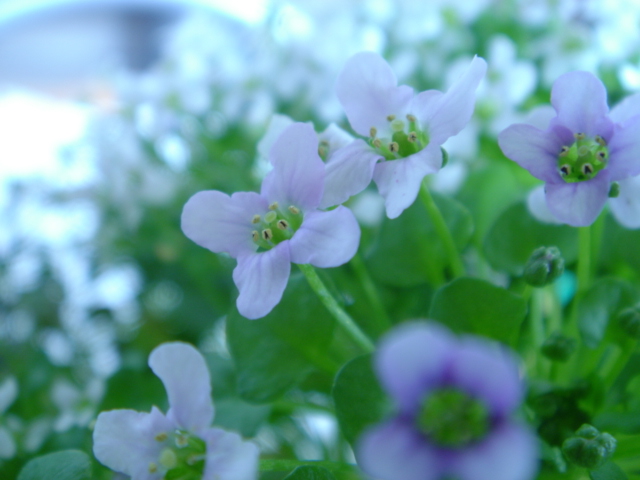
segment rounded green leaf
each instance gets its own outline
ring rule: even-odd
[[[376,376],[371,363],[373,356],[369,354],[354,359],[345,365],[337,375],[332,394],[335,403],[337,418],[343,434],[350,443],[354,445],[361,433],[369,426],[382,421],[388,416],[392,409],[391,401],[382,390]]]
[[[564,225],[558,225],[541,223],[532,217],[523,201],[509,207],[501,214],[488,231],[484,240],[484,250],[487,260],[494,269],[507,272],[512,275],[521,275],[525,265],[534,250],[541,246],[554,246],[558,247],[567,264],[575,261],[577,254],[577,229]]]
[[[435,292],[429,315],[430,318],[441,322],[456,332],[483,335],[508,344],[514,344],[522,322],[525,316],[527,309],[525,301],[519,296],[483,280],[472,278],[459,278],[442,287]]]
[[[255,320],[249,320],[241,316],[234,308],[228,317],[226,327],[228,345],[236,367],[238,393],[246,400],[259,403],[268,402],[278,397],[304,379],[315,367],[333,374],[337,370],[326,358],[326,350],[332,338],[334,321],[307,284],[306,279],[301,276],[296,276],[291,278],[280,303],[265,317]]]
[[[82,451],[74,450],[65,450],[34,458],[27,463],[21,471],[17,480],[89,480],[91,477],[91,462],[89,456]]]
[[[399,287],[409,287],[426,283],[438,283],[447,264],[447,253],[422,202],[417,201],[397,218],[392,220],[385,217],[382,223],[378,243],[367,261],[372,276],[378,281],[387,285]],[[462,250],[468,243],[473,232],[473,222],[471,216],[465,207],[455,200],[432,193],[435,202],[442,214],[458,249]]]

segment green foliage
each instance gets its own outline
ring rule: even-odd
[[[91,461],[86,453],[76,450],[67,450],[65,451],[55,452],[32,459],[23,468],[18,476],[17,480],[89,480],[91,477]]]
[[[526,312],[527,308],[525,301],[520,297],[502,288],[483,280],[472,278],[459,278],[444,286],[435,292],[430,311],[429,318],[440,321],[455,332],[464,333],[472,333],[485,336],[509,344],[514,344]]]
[[[285,477],[285,480],[336,480],[336,477],[328,470],[322,467],[305,465],[298,467]]]
[[[521,275],[525,266],[533,251],[538,247],[552,245],[557,246],[565,260],[566,265],[572,263],[577,258],[577,231],[569,226],[561,225],[543,224],[532,217],[527,207],[522,201],[507,208],[493,224],[486,234],[483,245],[486,257],[492,267],[497,270],[506,272],[512,275]]]
[[[378,242],[368,257],[368,263],[372,276],[382,284],[397,287],[410,287],[425,283],[439,284],[443,277],[447,259],[445,248],[430,218],[421,202],[417,201],[399,217],[392,220],[385,217],[382,222]],[[465,207],[456,200],[432,193],[434,200],[441,212],[458,249],[462,250],[468,243],[473,231],[472,217]]]
[[[325,352],[331,341],[334,325],[333,318],[328,314],[303,277],[293,274],[280,303],[266,317],[256,320],[249,320],[241,316],[234,307],[227,320],[227,341],[237,369],[237,386],[239,394],[248,401],[260,403],[274,400],[301,381],[316,367],[333,374],[336,370],[335,365],[326,359]]]

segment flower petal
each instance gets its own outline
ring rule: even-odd
[[[616,105],[610,112],[609,117],[615,122],[621,124],[640,114],[640,93],[635,93],[635,94],[628,96],[621,102]]]
[[[608,197],[610,183],[605,169],[598,173],[596,177],[588,181],[569,183],[546,184],[545,191],[548,206],[552,214],[559,220],[571,226],[587,226],[592,224],[600,213]]]
[[[640,176],[637,176],[619,181],[620,193],[618,197],[609,199],[609,203],[612,213],[618,222],[627,229],[635,229],[640,228]]]
[[[553,84],[551,94],[551,103],[558,113],[557,122],[569,129],[574,133],[581,132],[589,136],[601,135],[606,136],[599,125],[604,117],[608,115],[607,94],[606,89],[600,80],[591,73],[583,71],[573,71],[560,76]]]
[[[415,414],[419,408],[426,392],[430,389],[439,386],[443,379],[443,373],[448,361],[449,351],[454,348],[455,340],[447,330],[435,323],[417,322],[410,322],[397,327],[381,341],[375,360],[375,368],[382,385],[396,402],[401,412],[411,415]]]
[[[375,165],[373,179],[376,183],[379,192],[385,199],[386,212],[388,217],[392,219],[397,217],[414,202],[419,192],[422,180],[428,174],[437,172],[440,168],[442,163],[442,155],[439,146],[435,144],[431,144],[423,150],[409,157],[403,159],[380,162]]]
[[[557,168],[557,159],[562,147],[566,145],[571,145],[574,141],[572,133],[563,127],[557,126],[544,131],[527,124],[513,124],[501,132],[498,136],[498,143],[505,156],[514,161],[527,170],[535,177],[547,182],[557,182],[562,181]]]
[[[368,137],[372,126],[382,132],[389,129],[388,115],[395,115],[402,118],[408,112],[408,108],[413,96],[413,89],[407,86],[397,86],[397,78],[387,62],[378,54],[371,52],[360,52],[351,57],[346,63],[338,78],[336,89],[337,96],[344,109],[352,128],[361,135]]]
[[[638,133],[640,130],[640,114],[623,123],[625,124],[621,127],[617,127],[614,134],[610,140],[608,145],[609,151],[609,164],[606,169],[611,180],[620,180],[630,177],[640,175],[640,137]]]
[[[291,260],[293,263],[304,264],[308,263],[321,268],[336,267],[349,261],[355,254],[358,248],[360,237],[360,228],[351,210],[343,206],[330,211],[314,211],[306,213],[302,225],[290,241]]]
[[[544,185],[540,185],[532,190],[527,197],[527,207],[534,218],[543,223],[559,224],[563,223],[556,219],[549,209],[546,199]]]
[[[98,416],[93,433],[93,452],[97,459],[104,465],[115,471],[131,476],[133,480],[158,480],[163,477],[164,472],[160,471],[153,473],[148,472],[150,463],[157,463],[164,444],[155,440],[156,435],[173,431],[177,426],[154,407],[150,413],[137,412],[132,410],[116,410],[101,412]]]
[[[237,192],[230,197],[222,192],[210,190],[199,192],[192,196],[184,206],[181,219],[181,227],[186,236],[199,245],[217,253],[226,252],[234,258],[242,254],[255,251],[257,247],[253,241],[251,234],[253,227],[251,221],[254,215],[266,213],[268,209],[268,202],[255,192]]]
[[[413,426],[398,420],[392,421],[375,426],[364,432],[358,442],[355,452],[358,464],[363,471],[374,478],[382,480],[437,480],[443,477],[437,451],[428,444],[423,436],[418,433]]]
[[[493,417],[504,417],[511,413],[522,401],[524,390],[519,373],[518,364],[514,356],[499,345],[486,341],[480,337],[469,337],[461,338],[451,355],[447,371],[447,380],[451,385],[464,391],[472,397],[481,400]]]
[[[461,480],[533,480],[538,469],[538,451],[537,438],[528,428],[514,423],[505,423],[491,432],[488,438],[476,445],[453,452],[450,461],[450,469],[447,473]]]
[[[201,438],[206,441],[207,455],[202,480],[252,480],[257,477],[259,450],[254,443],[243,440],[238,434],[229,432],[216,428],[211,428],[201,433]]]
[[[160,378],[164,385],[168,396],[170,408],[166,416],[181,428],[195,433],[210,426],[214,415],[214,410],[211,397],[211,386],[209,370],[201,353],[191,345],[183,342],[163,343],[154,349],[149,356],[149,365],[155,374]]]
[[[423,124],[423,128],[427,129],[431,142],[440,145],[450,137],[455,135],[461,131],[469,121],[475,108],[475,95],[477,87],[486,73],[487,65],[484,59],[475,56],[465,73],[449,88],[447,92],[443,95],[427,109],[421,112],[416,111],[412,112]]]
[[[328,159],[338,150],[350,144],[354,141],[354,137],[343,129],[334,123],[330,123],[324,131],[317,135],[320,142],[326,142],[330,148],[327,153]]]
[[[289,242],[285,241],[268,251],[238,257],[238,264],[233,272],[233,279],[239,290],[239,296],[237,300],[237,307],[239,312],[248,319],[256,319],[267,315],[281,299],[290,274],[290,263]]]
[[[556,117],[556,112],[554,108],[549,105],[540,105],[531,110],[527,115],[525,119],[525,123],[533,126],[541,130],[546,130],[549,126],[552,119]]]
[[[381,156],[377,153],[362,140],[358,139],[347,146],[338,150],[329,159],[326,165],[325,185],[324,192],[320,207],[325,208],[343,203],[352,196],[364,190],[372,180],[374,168]]]
[[[260,156],[264,158],[268,158],[271,149],[273,145],[287,127],[295,123],[291,117],[280,114],[274,114],[270,120],[267,130],[257,145],[257,150]]]
[[[318,154],[318,138],[316,133],[310,125],[301,123],[295,123],[287,127],[272,146],[269,157],[274,167],[266,176],[262,185],[261,194],[270,201],[278,201],[285,207],[293,205],[301,209],[316,208],[319,204],[323,194],[324,176],[324,164]]]

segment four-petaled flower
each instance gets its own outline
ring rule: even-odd
[[[589,72],[575,71],[563,75],[556,80],[551,90],[551,103],[556,113],[544,130],[529,124],[513,124],[499,134],[498,141],[503,153],[545,183],[546,204],[553,216],[561,222],[574,226],[587,226],[595,221],[611,192],[612,182],[620,182],[640,174],[640,120],[639,99],[632,97],[609,113],[606,89],[598,78]],[[627,208],[633,211],[638,207],[631,205]],[[621,210],[626,206],[619,201]]]
[[[360,52],[348,60],[338,79],[337,94],[353,129],[368,140],[358,140],[334,154],[327,164],[327,184],[331,186],[332,195],[326,196],[322,206],[341,203],[365,188],[373,178],[381,195],[385,198],[386,211],[389,218],[395,218],[416,200],[423,178],[428,174],[437,172],[442,166],[442,155],[440,147],[448,138],[459,133],[471,118],[475,103],[475,92],[486,71],[486,61],[476,56],[467,70],[451,87],[445,94],[434,89],[415,94],[412,88],[404,85],[398,86],[396,76],[383,58],[372,52]]]
[[[394,417],[365,431],[356,448],[357,462],[368,475],[385,480],[437,480],[447,478],[462,480],[527,480],[533,477],[537,469],[537,441],[532,431],[509,417],[522,401],[524,392],[516,361],[508,351],[479,337],[455,337],[443,327],[434,323],[410,322],[395,329],[384,338],[375,357],[375,369],[382,386],[395,401],[398,411]]]
[[[237,302],[238,311],[247,318],[256,319],[268,314],[281,299],[290,274],[290,263],[309,264],[322,268],[339,266],[350,260],[357,251],[360,237],[360,229],[351,211],[342,205],[330,211],[318,210],[325,191],[325,166],[318,153],[318,136],[309,124],[296,123],[285,129],[270,150],[270,161],[273,167],[263,181],[260,193],[238,192],[230,196],[218,191],[203,191],[196,194],[185,205],[182,215],[182,228],[185,234],[196,243],[215,252],[226,252],[239,261],[232,276],[239,290]]]
[[[161,344],[149,356],[149,366],[163,383],[167,392],[170,407],[166,415],[155,407],[148,413],[125,409],[102,412],[98,416],[93,434],[94,444],[93,451],[98,460],[111,469],[128,475],[134,480],[157,480],[168,478],[191,480],[251,480],[256,478],[259,452],[257,446],[244,440],[237,434],[210,426],[214,416],[209,372],[203,356],[191,345],[179,342]]]

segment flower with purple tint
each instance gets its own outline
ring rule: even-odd
[[[557,79],[552,88],[550,101],[556,113],[548,122],[546,128],[527,124],[513,124],[499,134],[498,141],[503,153],[545,183],[544,190],[546,205],[553,216],[561,222],[574,226],[587,226],[595,221],[610,195],[616,194],[612,188],[613,182],[628,183],[630,178],[640,174],[640,137],[636,134],[640,128],[640,98],[633,96],[609,112],[606,89],[600,80],[590,73],[577,71],[565,74]],[[624,201],[612,202],[612,209],[619,209],[623,218],[629,212],[634,215],[637,208],[624,194]]]
[[[186,480],[251,480],[256,478],[259,452],[257,446],[242,439],[238,434],[211,427],[214,414],[214,409],[211,399],[211,389],[209,372],[203,356],[191,345],[179,342],[161,344],[149,355],[149,366],[164,384],[169,400],[169,411],[165,414],[155,407],[148,413],[125,409],[102,412],[97,419],[93,435],[94,443],[93,451],[98,460],[111,469],[129,476],[134,480],[158,480],[170,477]]]
[[[238,312],[251,320],[267,315],[281,299],[290,274],[291,263],[308,264],[323,268],[340,266],[350,260],[357,251],[360,237],[360,229],[351,211],[342,205],[327,212],[318,209],[325,192],[325,166],[318,153],[318,136],[309,124],[296,123],[286,128],[270,149],[269,159],[274,168],[265,176],[260,192],[237,192],[230,196],[218,191],[202,191],[190,198],[182,212],[182,231],[194,242],[214,252],[225,252],[239,261],[233,273],[233,279],[239,290],[237,302]]]
[[[531,430],[511,417],[523,399],[524,389],[514,357],[502,347],[479,337],[455,337],[441,325],[424,322],[410,322],[397,328],[384,338],[374,360],[376,372],[382,386],[395,402],[398,411],[394,417],[365,431],[358,443],[356,453],[358,463],[365,473],[382,480],[438,480],[448,478],[460,480],[530,480],[537,471],[537,439]]]
[[[416,94],[411,87],[404,85],[398,86],[396,76],[384,59],[374,52],[362,52],[350,57],[339,76],[337,84],[337,95],[353,129],[368,140],[358,140],[335,153],[327,165],[327,183],[336,195],[326,199],[335,204],[344,202],[351,196],[363,190],[373,179],[385,201],[388,218],[395,218],[413,203],[418,194],[422,180],[428,174],[436,172],[442,167],[442,155],[440,147],[448,138],[460,132],[470,119],[475,106],[475,92],[486,71],[486,61],[476,56],[466,71],[445,94],[433,89]]]

